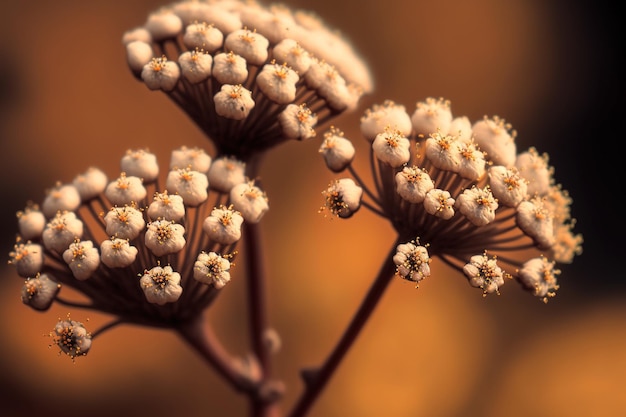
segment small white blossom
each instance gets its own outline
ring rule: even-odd
[[[45,248],[49,250],[61,253],[67,249],[71,243],[78,239],[82,238],[84,227],[83,222],[78,218],[74,212],[60,211],[47,223],[42,235],[42,241]]]
[[[455,208],[469,220],[474,226],[483,226],[491,222],[495,219],[495,212],[498,207],[498,203],[488,187],[482,188],[474,186],[463,191],[456,199]]]
[[[179,57],[178,62],[181,68],[182,74],[190,83],[195,84],[202,82],[209,78],[211,75],[211,71],[213,60],[212,56],[201,50],[195,50],[183,52]]]
[[[255,65],[261,65],[267,60],[269,43],[268,39],[256,32],[244,28],[244,29],[235,30],[227,35],[224,41],[224,49],[235,53],[243,57],[248,63]]]
[[[43,232],[46,225],[46,219],[44,215],[36,204],[28,204],[25,209],[17,212],[19,234],[23,240],[29,240],[39,238]]]
[[[161,9],[149,15],[144,26],[150,33],[153,40],[158,42],[170,38],[174,38],[182,32],[183,24],[181,20],[177,15],[166,9]]]
[[[287,38],[282,40],[273,47],[273,56],[278,63],[285,63],[296,71],[301,75],[305,74],[308,70],[311,64],[311,55],[303,48],[302,48],[298,42],[292,39]]]
[[[242,214],[230,207],[221,206],[218,208],[214,208],[209,216],[204,220],[203,227],[204,232],[207,234],[210,240],[219,244],[228,245],[237,242],[241,237],[241,227],[244,220]]]
[[[351,178],[344,178],[333,181],[323,193],[325,200],[325,205],[323,209],[329,210],[331,214],[345,219],[351,217],[354,213],[358,211],[361,206],[363,191],[362,187],[358,186]]]
[[[69,246],[69,248],[63,252],[63,259],[68,265],[76,279],[81,280],[86,280],[97,270],[100,264],[100,259],[98,249],[94,247],[93,242],[89,240],[81,241],[77,240]]]
[[[74,185],[57,183],[53,188],[47,191],[47,194],[41,206],[42,211],[47,218],[53,217],[58,211],[74,211],[81,205],[81,198],[77,189]]]
[[[210,285],[214,285],[215,288],[220,289],[224,287],[224,285],[230,281],[230,271],[231,263],[227,258],[214,252],[200,252],[194,265],[194,271],[193,275],[196,280],[202,283]]]
[[[153,200],[149,206],[147,211],[148,217],[152,220],[163,219],[178,222],[185,216],[185,209],[183,199],[180,195],[175,194],[171,194],[166,191],[159,193],[155,193]]]
[[[105,195],[112,205],[120,206],[129,205],[142,200],[146,197],[147,191],[142,182],[141,178],[133,176],[127,176],[125,172],[122,172],[119,177],[108,184],[104,192]]]
[[[82,323],[77,321],[71,320],[70,321],[69,314],[67,320],[62,320],[57,323],[54,329],[50,334],[54,344],[59,347],[60,351],[68,356],[73,360],[77,357],[86,355],[89,351],[92,343],[92,339],[91,335],[86,329]]]
[[[148,223],[145,235],[145,245],[151,250],[154,255],[159,257],[162,256],[176,253],[182,250],[186,243],[184,236],[185,230],[183,226],[167,220],[158,220]]]
[[[377,104],[366,110],[364,115],[360,118],[360,128],[361,132],[366,139],[373,141],[377,135],[384,132],[389,128],[401,132],[401,135],[406,136],[410,135],[412,131],[411,119],[404,106],[396,103],[390,100],[386,100],[383,104]]]
[[[105,227],[107,235],[119,238],[132,240],[139,236],[139,235],[145,226],[145,222],[142,211],[133,206],[126,205],[122,207],[114,207],[110,209],[104,217]]]
[[[44,250],[41,245],[27,241],[26,243],[22,242],[19,242],[14,245],[14,250],[9,253],[9,264],[10,264],[16,267],[17,274],[22,277],[30,277],[35,275],[41,271],[44,263]]]
[[[240,85],[223,84],[219,93],[215,94],[214,99],[215,109],[217,114],[224,117],[235,120],[242,120],[246,118],[255,105],[255,103],[251,95],[251,91]]]
[[[268,199],[265,193],[259,187],[254,184],[254,181],[248,181],[234,186],[230,191],[230,199],[235,210],[240,212],[245,221],[254,224],[259,222],[264,215],[269,209]]]
[[[427,192],[423,203],[426,211],[428,213],[444,220],[448,220],[453,217],[455,213],[454,209],[455,203],[455,199],[451,197],[450,193],[446,190],[434,188]]]
[[[448,135],[443,135],[438,132],[431,134],[429,138],[425,140],[425,153],[427,158],[436,168],[447,171],[455,172],[459,172],[461,157],[456,137]]]
[[[516,207],[516,218],[517,224],[523,232],[532,238],[534,242],[538,245],[540,249],[549,249],[555,242],[554,222],[552,214],[546,207],[543,200],[539,197],[535,197],[530,200],[523,201]]]
[[[502,165],[508,168],[515,164],[516,156],[516,146],[514,140],[516,133],[506,121],[496,116],[489,118],[485,116],[482,120],[477,121],[472,128],[473,137],[475,141],[482,150],[486,152],[486,159],[497,165]]]
[[[170,162],[170,170],[183,169],[188,168],[193,171],[197,171],[206,174],[210,167],[212,161],[210,155],[208,155],[204,149],[196,147],[192,148],[185,146],[181,146],[181,147],[172,151]]]
[[[214,2],[210,2],[191,0],[185,0],[174,3],[171,7],[173,12],[182,20],[184,25],[189,25],[198,22],[212,22],[218,29],[224,33],[229,33],[242,27],[242,23],[239,17],[239,2],[235,1]]]
[[[556,262],[569,264],[572,263],[575,256],[582,254],[582,248],[583,238],[582,234],[574,234],[572,230],[574,222],[567,224],[559,224],[555,225],[555,242],[551,248],[553,258]]]
[[[324,140],[320,146],[319,151],[322,154],[327,167],[334,172],[341,172],[351,163],[355,155],[355,149],[351,141],[347,139],[343,136],[344,134],[341,130],[331,127],[331,129],[324,134]]]
[[[404,137],[400,131],[390,129],[386,129],[383,133],[378,134],[372,143],[373,152],[377,159],[393,167],[399,167],[410,161],[410,142],[408,138]]]
[[[515,207],[526,198],[528,194],[527,187],[527,181],[519,176],[518,171],[514,168],[509,169],[500,165],[489,167],[488,173],[489,183],[494,197],[498,199],[499,204],[510,207]]]
[[[471,286],[482,289],[484,296],[496,292],[499,296],[499,288],[504,285],[505,272],[497,265],[496,257],[489,258],[486,253],[481,255],[475,255],[470,258],[470,262],[463,266],[463,271],[468,279]]]
[[[453,119],[450,125],[447,133],[448,135],[457,136],[459,141],[465,143],[472,141],[472,124],[470,120],[467,116],[460,116]]]
[[[111,268],[124,268],[130,266],[135,260],[139,250],[134,246],[130,245],[128,239],[118,238],[111,238],[102,242],[100,247],[102,263]]]
[[[205,22],[200,23],[193,23],[186,26],[183,38],[183,42],[187,48],[191,50],[198,48],[210,53],[212,53],[222,46],[224,39],[223,33],[212,24],[208,24]]]
[[[442,98],[437,99],[430,97],[425,100],[416,104],[415,110],[411,116],[411,120],[414,131],[419,136],[426,137],[437,132],[449,132],[452,121],[452,115],[450,105],[450,101]]]
[[[540,297],[542,301],[547,302],[549,298],[555,296],[559,286],[557,283],[557,277],[562,272],[555,268],[555,264],[542,256],[540,257],[531,259],[525,262],[522,267],[518,272],[518,277],[521,283],[527,288],[533,292],[535,296]]]
[[[143,275],[139,281],[148,302],[163,305],[170,302],[174,302],[178,300],[182,293],[182,288],[180,284],[181,278],[180,273],[173,271],[172,266],[156,266],[149,270],[145,270]]]
[[[176,62],[167,60],[165,56],[160,57],[151,58],[151,61],[144,66],[141,72],[141,78],[150,90],[162,90],[168,92],[173,90],[176,86],[180,77],[180,70],[179,66]]]
[[[21,296],[22,302],[36,310],[43,311],[48,310],[52,304],[56,296],[61,289],[61,285],[52,280],[45,274],[38,274],[35,277],[27,279],[22,287]]]
[[[529,195],[544,195],[548,193],[553,183],[553,177],[554,169],[549,166],[549,159],[547,153],[539,154],[535,148],[531,147],[528,151],[519,154],[515,161],[515,165],[521,177],[527,180],[528,184],[527,191]]]
[[[431,274],[430,269],[430,258],[426,247],[416,244],[416,242],[408,242],[397,246],[395,255],[393,257],[393,261],[396,266],[396,273],[401,277],[406,280],[418,283]]]
[[[166,190],[170,193],[180,195],[183,199],[184,204],[190,206],[197,206],[204,202],[208,197],[208,190],[209,182],[206,174],[188,169],[171,170],[166,179]]]
[[[144,27],[136,27],[125,32],[122,37],[122,44],[127,45],[132,42],[136,41],[140,41],[150,44],[152,41],[152,36],[148,30]]]
[[[317,122],[317,116],[304,104],[297,105],[295,104],[290,104],[279,114],[278,119],[285,136],[289,138],[303,140],[315,137],[316,133],[314,127]]]
[[[214,56],[213,61],[212,75],[219,83],[224,84],[236,85],[243,84],[248,77],[248,72],[246,60],[232,51],[228,53],[220,53]]]
[[[136,74],[141,74],[143,68],[151,62],[154,57],[153,51],[151,45],[144,41],[136,40],[126,44],[126,55],[129,68]]]
[[[325,70],[321,83],[317,87],[317,93],[326,100],[330,108],[339,111],[344,110],[353,104],[354,98],[345,80],[333,66],[322,66]]]
[[[132,150],[129,149],[121,159],[121,171],[126,173],[128,175],[138,177],[142,179],[144,183],[152,182],[158,178],[159,168],[155,154],[151,153],[144,149]]]
[[[214,160],[209,170],[207,175],[211,189],[224,193],[229,193],[230,191],[235,185],[246,182],[245,171],[246,166],[245,162],[240,161],[233,157],[225,156],[220,156]]]
[[[425,170],[416,166],[405,167],[395,175],[396,189],[397,193],[405,200],[411,203],[421,203],[425,198],[427,193],[434,188],[434,183],[428,174]]]
[[[459,167],[458,171],[460,176],[471,181],[478,181],[485,175],[486,169],[486,162],[484,158],[484,153],[478,149],[475,143],[471,141],[467,142],[461,142],[457,137],[457,141],[456,145],[460,156],[459,161]]]
[[[286,64],[282,65],[274,63],[270,63],[263,66],[262,70],[258,74],[256,78],[257,85],[264,94],[272,101],[279,104],[287,104],[293,102],[296,96],[296,85],[299,80],[298,74]]]
[[[95,167],[90,167],[83,173],[76,176],[73,181],[73,184],[77,189],[81,199],[83,202],[88,201],[96,197],[100,194],[104,192],[108,182],[108,179],[105,173],[101,170]]]

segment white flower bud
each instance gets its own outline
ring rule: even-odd
[[[427,250],[425,246],[416,245],[416,242],[408,242],[397,246],[395,255],[393,257],[393,261],[396,266],[396,273],[401,277],[406,280],[418,283],[426,277],[430,276],[430,258]]]
[[[213,61],[212,76],[220,83],[234,85],[242,84],[248,79],[248,72],[246,60],[242,57],[231,51],[227,53],[220,53],[214,56]]]
[[[176,194],[181,196],[185,205],[192,206],[197,206],[204,202],[208,197],[208,179],[206,175],[200,172],[188,169],[171,170],[166,179],[166,189],[169,193]]]
[[[196,22],[212,22],[222,33],[229,33],[242,27],[242,23],[239,16],[239,2],[226,1],[224,2],[203,2],[192,0],[188,1],[181,1],[172,5],[172,11],[180,17],[184,25],[190,25]]]
[[[259,222],[263,216],[269,209],[268,199],[265,193],[258,187],[254,185],[254,181],[248,181],[234,186],[230,192],[230,198],[234,209],[240,212],[245,221],[254,224]]]
[[[269,40],[262,35],[247,29],[240,29],[232,32],[227,35],[224,41],[224,50],[231,51],[243,57],[249,64],[260,66],[267,60],[268,54]]]
[[[152,220],[163,219],[178,222],[185,216],[185,210],[183,198],[179,195],[175,194],[169,194],[166,190],[162,193],[155,193],[153,200],[147,209],[148,217]]]
[[[464,142],[468,142],[472,140],[472,126],[471,122],[468,117],[464,116],[460,116],[453,119],[451,123],[447,133],[448,135],[457,136],[459,141]]]
[[[397,104],[390,100],[386,100],[382,105],[375,105],[366,111],[360,120],[360,128],[361,132],[369,141],[373,141],[379,133],[384,133],[387,128],[399,131],[402,135],[407,137],[411,134],[412,130],[411,118],[403,105]]]
[[[145,245],[151,250],[154,255],[159,257],[162,256],[176,253],[182,250],[186,243],[184,236],[185,230],[183,226],[167,220],[157,220],[149,223],[145,234]]]
[[[219,93],[215,94],[214,99],[215,109],[217,114],[224,117],[235,120],[241,120],[245,119],[254,107],[255,103],[251,95],[251,91],[245,88],[241,85],[237,85],[223,84]]]
[[[127,62],[131,70],[136,74],[141,74],[144,67],[150,63],[154,57],[154,53],[150,44],[143,41],[136,40],[126,44],[126,52]]]
[[[40,311],[45,311],[49,309],[61,288],[61,285],[53,281],[45,274],[38,274],[36,277],[27,279],[22,288],[21,295],[21,299],[24,304],[28,305],[34,309]]]
[[[51,218],[59,211],[75,211],[81,205],[81,198],[77,189],[74,185],[57,183],[55,187],[47,191],[47,194],[42,204],[42,211],[47,218]]]
[[[447,190],[434,188],[427,192],[423,203],[426,211],[428,213],[444,220],[448,220],[453,217],[455,213],[454,209],[455,201]]]
[[[515,165],[521,177],[527,180],[528,184],[527,191],[529,195],[547,195],[554,181],[553,178],[554,169],[549,166],[549,158],[546,152],[540,155],[533,146],[528,151],[520,153],[515,160]]]
[[[290,104],[279,114],[278,119],[284,135],[288,138],[293,139],[303,140],[315,137],[316,133],[313,127],[317,124],[317,116],[304,104],[297,105],[295,104]]]
[[[230,281],[230,261],[226,258],[214,252],[200,252],[194,265],[194,270],[193,275],[196,280],[207,285],[214,285],[215,288],[220,289],[224,287],[224,285]]]
[[[137,27],[127,31],[123,34],[122,41],[122,45],[127,45],[132,42],[136,41],[140,41],[149,44],[152,42],[152,37],[149,31],[144,27]]]
[[[127,150],[125,155],[121,158],[121,170],[128,175],[138,177],[142,179],[144,183],[152,182],[158,178],[159,171],[159,167],[157,162],[156,155],[143,149],[136,150]]]
[[[153,41],[157,42],[173,38],[182,32],[182,21],[177,15],[163,8],[162,10],[152,13],[148,17],[144,26],[151,34]]]
[[[219,208],[214,208],[209,216],[204,220],[203,227],[204,232],[208,235],[209,239],[213,242],[224,245],[228,245],[237,242],[241,237],[241,227],[244,220],[241,213],[229,207],[220,206]]]
[[[490,258],[485,254],[481,255],[476,255],[471,257],[470,262],[463,266],[463,272],[468,279],[471,286],[482,289],[483,291],[483,296],[494,292],[499,294],[499,287],[503,286],[505,274],[501,268],[497,264],[495,257]]]
[[[432,134],[425,142],[425,154],[429,161],[437,168],[443,170],[454,172],[458,172],[460,167],[461,157],[457,143],[456,137],[447,135],[442,135],[438,132]]]
[[[117,206],[131,205],[144,199],[147,195],[147,191],[139,177],[131,176],[127,176],[125,172],[122,172],[119,177],[108,184],[104,192],[105,195],[112,205]]]
[[[515,163],[516,157],[516,146],[514,140],[516,133],[511,130],[511,125],[506,123],[504,119],[495,116],[490,119],[486,117],[475,123],[472,128],[473,137],[478,146],[487,154],[486,159],[497,165],[502,165],[508,168],[512,167]]]
[[[34,276],[41,271],[44,261],[44,248],[40,245],[28,241],[25,243],[16,243],[14,246],[14,250],[9,253],[9,264],[14,265],[19,276],[24,277],[30,277]]]
[[[83,222],[79,220],[74,212],[63,211],[56,214],[55,217],[48,222],[42,234],[42,241],[45,248],[51,251],[62,253],[68,248],[71,243],[78,239],[82,238],[83,232]]]
[[[329,210],[331,214],[335,215],[341,218],[348,218],[358,211],[361,205],[363,189],[359,186],[351,178],[344,178],[333,181],[323,193],[325,200],[325,204],[324,209]]]
[[[411,203],[421,203],[425,198],[427,193],[434,188],[434,183],[426,171],[416,166],[405,167],[395,175],[396,189],[397,193],[405,200]]]
[[[179,57],[178,61],[181,68],[182,74],[190,83],[195,84],[202,82],[209,78],[211,74],[211,70],[213,59],[209,54],[196,49],[197,50],[183,52]]]
[[[77,189],[81,199],[83,202],[88,201],[96,197],[100,194],[104,192],[108,182],[108,179],[105,173],[101,170],[94,167],[90,167],[82,174],[77,175],[73,180],[73,184]]]
[[[319,149],[319,151],[322,155],[327,166],[332,172],[340,172],[350,165],[355,155],[355,149],[351,141],[347,139],[343,136],[343,132],[331,126],[331,129],[324,134],[324,140]]]
[[[173,170],[189,168],[190,170],[205,173],[209,170],[211,163],[211,157],[202,149],[197,147],[189,148],[187,146],[183,146],[171,152],[170,166],[170,170]]]
[[[114,207],[110,209],[104,217],[106,233],[110,236],[119,238],[132,240],[139,236],[139,235],[145,226],[145,221],[142,212],[133,206],[126,205],[122,207]]]
[[[37,205],[33,204],[29,204],[24,210],[17,212],[19,234],[23,240],[29,240],[39,238],[43,232],[46,224],[46,218]]]
[[[52,334],[53,341],[59,348],[61,352],[73,359],[79,356],[84,356],[89,352],[92,342],[91,334],[87,331],[82,323],[70,319],[68,314],[68,320],[59,321],[56,325]]]
[[[307,72],[311,64],[311,57],[309,53],[299,45],[299,43],[292,39],[286,38],[275,45],[273,49],[273,56],[277,63],[281,64],[285,63],[294,70],[301,76]]]
[[[295,101],[296,91],[296,85],[299,80],[298,74],[286,64],[282,65],[274,63],[263,65],[263,68],[256,77],[256,82],[261,91],[271,100],[279,104],[287,104]]]
[[[523,232],[532,238],[534,242],[538,245],[540,249],[545,250],[553,246],[555,242],[555,234],[553,217],[540,197],[535,197],[530,200],[520,202],[516,208],[516,218],[517,224]]]
[[[399,167],[410,161],[410,143],[409,139],[403,136],[400,131],[385,129],[385,132],[378,134],[372,143],[373,152],[377,159],[393,167]]]
[[[416,103],[416,108],[411,117],[411,120],[415,133],[424,137],[429,137],[429,135],[438,132],[449,132],[452,121],[452,115],[449,101],[442,98],[436,99],[429,97],[425,101]]]
[[[69,248],[63,252],[63,259],[68,265],[76,279],[81,280],[86,280],[97,270],[100,264],[100,259],[98,249],[94,247],[93,242],[89,240],[81,241],[77,240],[69,246]]]
[[[144,66],[141,72],[141,78],[150,90],[161,90],[168,92],[175,88],[180,77],[180,69],[178,64],[173,61],[168,61],[166,57],[162,56],[163,57],[152,58],[152,60]]]
[[[140,284],[148,302],[163,305],[169,302],[174,302],[178,300],[182,293],[182,288],[180,285],[181,277],[178,272],[174,272],[171,266],[162,267],[158,266],[149,270],[145,270],[143,275],[140,280]]]
[[[527,189],[527,181],[521,177],[515,168],[509,169],[501,165],[497,165],[489,168],[488,172],[489,184],[493,194],[498,200],[499,204],[510,207],[516,207],[519,203],[525,199],[528,194]]]
[[[111,238],[111,239],[103,241],[100,246],[102,263],[111,268],[124,268],[130,266],[135,261],[138,251],[136,247],[130,245],[128,239],[118,238]]]
[[[493,196],[489,187],[481,188],[474,186],[463,191],[456,199],[455,208],[469,220],[474,226],[483,226],[491,222],[495,219],[495,212],[498,207],[498,202]]]
[[[207,175],[211,189],[224,193],[229,193],[233,186],[246,182],[245,172],[246,164],[232,157],[222,156],[215,159],[210,167]]]
[[[192,50],[196,48],[200,49],[209,53],[212,53],[222,46],[224,39],[223,33],[212,24],[208,24],[205,22],[200,23],[193,23],[188,25],[185,29],[185,33],[183,37],[183,42],[188,49]]]
[[[518,277],[521,283],[527,288],[533,292],[535,296],[540,297],[545,303],[550,298],[556,295],[559,286],[557,283],[557,277],[562,272],[555,268],[555,263],[548,260],[543,257],[534,258],[525,262],[518,272]]]
[[[484,153],[477,148],[475,143],[471,141],[469,142],[461,142],[458,138],[456,145],[458,149],[459,157],[459,167],[458,171],[460,176],[473,181],[477,181],[483,177],[485,173],[486,162],[484,158]]]

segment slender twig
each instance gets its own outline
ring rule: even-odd
[[[119,325],[125,322],[122,318],[118,318],[113,320],[102,326],[95,331],[91,333],[92,340],[106,331],[111,329],[118,325]]]
[[[302,375],[306,384],[305,390],[292,410],[288,417],[302,417],[306,415],[321,393],[364,327],[384,293],[394,274],[395,266],[392,260],[398,242],[396,242],[387,256],[379,273],[345,331],[335,347],[321,367],[313,370],[303,370]]]
[[[175,329],[178,335],[199,354],[221,376],[238,392],[256,394],[258,386],[258,382],[251,379],[249,375],[244,374],[234,359],[219,342],[210,325],[204,323],[200,315],[192,320],[178,325]]]

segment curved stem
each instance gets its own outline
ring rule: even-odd
[[[290,413],[288,417],[302,417],[306,415],[321,393],[364,327],[394,276],[395,266],[392,259],[397,243],[396,242],[387,256],[376,278],[348,326],[335,347],[321,367],[313,370],[303,370],[302,375],[306,385],[304,392]]]
[[[191,321],[182,323],[174,328],[178,335],[199,354],[212,367],[238,392],[256,394],[258,383],[242,372],[234,359],[219,342],[217,337],[210,326],[204,324],[201,316],[197,316]]]

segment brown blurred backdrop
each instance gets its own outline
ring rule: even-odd
[[[623,225],[611,180],[618,172],[616,147],[624,134],[622,66],[623,48],[618,42],[617,14],[601,2],[521,0],[372,1],[292,0],[285,3],[296,8],[312,9],[351,39],[371,66],[378,89],[362,103],[361,110],[389,98],[412,108],[415,102],[430,96],[450,98],[454,113],[474,120],[485,115],[501,115],[517,129],[519,150],[532,146],[549,153],[557,178],[574,198],[573,213],[585,238],[584,254],[562,270],[560,294],[545,306],[510,282],[499,296],[484,298],[462,278],[435,261],[433,275],[416,290],[408,283],[394,280],[379,309],[310,415],[320,417],[602,416],[612,417],[626,414],[626,315],[624,273],[618,260],[623,251]],[[169,100],[135,81],[127,69],[120,39],[124,31],[144,23],[147,13],[165,2],[4,0],[0,6],[0,110],[0,182],[3,199],[1,244],[8,254],[16,231],[15,213],[30,199],[39,200],[55,180],[68,181],[92,164],[115,176],[119,168],[119,158],[127,148],[148,147],[166,165],[171,150],[182,145],[204,146],[206,140]],[[1,374],[0,414],[5,417],[83,413],[91,417],[145,415],[227,416],[245,415],[246,403],[219,382],[188,348],[170,334],[139,328],[119,328],[98,338],[89,356],[74,363],[50,349],[45,336],[67,309],[58,308],[41,315],[23,306],[18,295],[22,282],[9,267],[1,266],[5,290],[0,294]],[[318,364],[327,353],[370,283],[394,236],[385,222],[363,212],[348,222],[326,220],[316,212],[330,177],[317,153],[318,141],[281,146],[266,163],[263,178],[272,208],[264,220],[270,277],[270,320],[282,336],[283,350],[275,357],[276,373],[289,384],[284,404],[287,410],[301,391],[298,368]],[[208,315],[233,352],[245,354],[246,334],[242,282],[237,274]],[[357,139],[358,112],[337,122],[365,153],[365,145]],[[104,318],[78,310],[71,317],[97,324]]]

